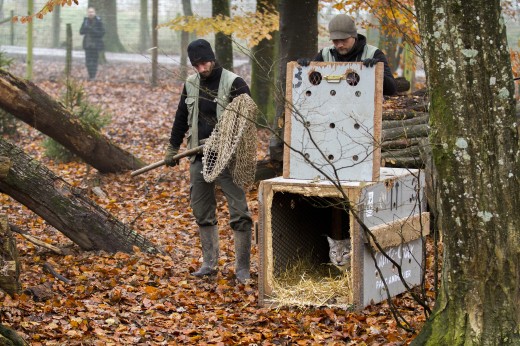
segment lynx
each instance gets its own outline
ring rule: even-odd
[[[329,251],[329,257],[332,264],[338,268],[341,272],[345,272],[350,269],[351,259],[351,245],[350,238],[339,240],[335,240],[327,236],[330,248]]]

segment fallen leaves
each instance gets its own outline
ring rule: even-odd
[[[59,256],[37,247],[17,235],[18,247],[23,265],[21,281],[24,288],[45,284],[51,288],[52,298],[38,303],[23,293],[14,299],[0,292],[2,322],[15,329],[34,345],[100,345],[143,344],[158,345],[179,344],[346,345],[406,345],[415,335],[398,329],[385,303],[356,312],[326,308],[290,309],[272,309],[258,305],[258,287],[255,281],[249,285],[236,285],[233,272],[234,260],[232,232],[228,224],[227,204],[223,195],[218,193],[219,236],[221,253],[219,263],[220,271],[214,279],[196,279],[188,274],[200,265],[200,246],[189,200],[188,160],[182,160],[180,165],[174,169],[162,167],[132,179],[127,174],[95,176],[107,197],[103,198],[91,193],[91,198],[159,246],[166,253],[153,256],[137,251],[132,254],[81,251],[67,238],[15,201],[0,194],[1,211],[8,214],[9,220],[47,243],[72,249],[72,255]],[[151,89],[145,83],[116,83],[117,76],[146,75],[145,66],[130,66],[103,66],[101,73],[112,73],[112,79],[84,85],[91,100],[113,114],[112,123],[103,129],[111,140],[150,163],[161,160],[168,137],[181,83],[164,78],[158,87]],[[56,164],[42,155],[41,141],[43,137],[28,126],[21,124],[17,143],[70,183],[83,189],[94,173],[84,163]],[[402,312],[417,330],[425,320],[422,310],[405,294],[397,300]],[[46,262],[51,262],[57,271],[72,282],[68,285],[45,273],[41,267]],[[50,82],[39,74],[39,84],[50,93],[58,93],[61,87],[60,82]],[[254,219],[258,219],[257,189],[253,188],[247,196]],[[260,131],[259,157],[265,157],[269,135]],[[252,256],[252,276],[258,278],[258,252],[254,245]],[[58,75],[60,67],[46,62],[45,72]]]

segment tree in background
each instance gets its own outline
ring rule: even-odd
[[[470,2],[451,0],[415,0],[424,51],[430,101],[430,141],[434,162],[438,175],[440,220],[443,233],[444,259],[440,291],[434,311],[412,345],[520,345],[520,339],[520,236],[520,165],[519,134],[516,126],[513,76],[500,0],[477,0]]]
[[[116,0],[88,0],[88,6],[96,8],[96,13],[102,18],[106,33],[103,39],[105,46],[105,50],[111,52],[125,52],[125,49],[121,42],[118,34],[117,19],[117,7]]]
[[[150,32],[150,24],[148,18],[148,0],[140,0],[140,19],[139,42],[139,52],[145,52],[150,46],[151,39]]]
[[[52,17],[53,24],[52,25],[52,47],[57,48],[61,47],[60,46],[61,17],[60,19],[61,12],[61,6],[55,6]]]
[[[276,99],[276,107],[275,124],[272,125],[276,135],[271,140],[269,147],[271,160],[283,162],[283,129],[285,105],[285,90],[286,70],[287,62],[296,60],[300,57],[315,56],[318,51],[318,0],[304,0],[299,2],[291,1],[281,1],[279,6],[280,20],[279,64],[279,82],[277,94],[283,96]]]
[[[252,48],[251,61],[251,91],[252,97],[259,108],[262,119],[258,119],[258,122],[265,125],[273,123],[275,110],[274,101],[274,95],[275,91],[273,87],[276,75],[278,65],[276,63],[277,41],[276,36],[262,39],[257,45]],[[277,4],[277,0],[259,0],[257,3],[256,12],[263,13],[276,12]]]
[[[224,68],[233,71],[233,50],[231,34],[227,34],[223,32],[219,31],[215,33],[215,43],[214,45],[216,57],[217,59]],[[229,0],[212,0],[212,16],[216,18],[224,16],[230,18],[230,7]]]
[[[180,69],[180,78],[183,82],[186,78],[188,69],[187,59],[188,61],[187,52],[187,48],[192,38],[189,32],[182,30],[181,33],[181,46]],[[183,12],[184,16],[193,16],[193,13],[191,4],[191,0],[182,0]]]
[[[236,39],[246,40],[246,47],[239,46],[246,54],[247,46],[251,48],[259,45],[262,40],[267,40],[263,43],[267,45],[273,44],[271,40],[273,39],[272,33],[277,31],[279,26],[279,18],[275,7],[269,11],[246,12],[240,15],[234,15],[232,19],[230,16],[220,15],[210,18],[193,15],[190,4],[190,13],[186,11],[187,7],[183,7],[185,16],[180,16],[166,23],[161,24],[160,26],[188,33],[194,33],[202,37],[212,33],[220,32],[227,36],[230,43]],[[269,58],[265,61],[275,61],[274,57]],[[217,51],[217,57],[222,64],[219,53]],[[272,67],[268,66],[261,67],[266,70]],[[267,50],[263,49],[260,51],[265,52],[271,50],[269,47]],[[189,4],[189,0],[183,0],[183,3]],[[276,0],[268,0],[265,2],[276,2]],[[186,51],[183,45],[182,54]],[[256,53],[253,53],[253,60],[255,59]],[[270,80],[271,84],[274,84],[274,80]],[[218,44],[216,44],[216,49],[218,49]],[[256,78],[253,75],[252,79]]]

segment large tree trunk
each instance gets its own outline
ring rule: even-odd
[[[519,133],[515,125],[514,100],[514,83],[500,0],[476,0],[471,2],[454,0],[416,0],[417,9],[429,84],[431,133],[430,140],[434,164],[437,172],[440,200],[439,208],[444,242],[444,259],[441,287],[434,311],[413,345],[520,345],[520,287],[520,181]]]
[[[117,172],[136,169],[144,166],[143,162],[127,152],[114,145],[98,131],[72,117],[69,111],[60,103],[54,100],[36,85],[29,81],[24,81],[3,70],[0,70],[0,107],[58,142],[102,173]]]
[[[274,88],[276,77],[275,73],[277,65],[275,57],[276,51],[276,39],[277,35],[273,35],[271,39],[264,39],[256,46],[252,50],[251,64],[252,68],[251,79],[251,91],[252,97],[259,109],[261,118],[258,119],[258,122],[263,125],[271,124],[274,119],[275,108],[274,99]],[[259,0],[257,3],[256,11],[262,13],[269,11],[276,8],[276,0]]]
[[[96,250],[132,252],[134,245],[148,252],[156,252],[155,247],[146,239],[119,221],[115,217],[82,194],[81,190],[74,188],[43,165],[25,154],[21,149],[0,138],[0,156],[7,156],[11,161],[11,167],[6,177],[0,180],[0,192],[7,194],[30,209],[85,250]]]
[[[102,19],[106,32],[103,38],[103,41],[105,45],[105,51],[114,52],[124,52],[126,51],[120,40],[118,33],[117,18],[117,5],[116,0],[88,0],[88,6],[96,8],[96,14]]]
[[[233,53],[232,40],[231,36],[220,32],[215,33],[215,43],[214,45],[216,57],[217,59],[224,68],[233,71]],[[230,17],[230,7],[229,0],[212,0],[212,16],[215,17],[219,15]]]
[[[296,60],[301,57],[313,58],[318,53],[318,0],[304,0],[300,1],[281,1],[279,6],[280,18],[279,63],[279,83],[276,89],[277,94],[275,123],[272,125],[277,134],[271,140],[269,147],[271,160],[279,161],[283,161],[283,129],[285,105],[285,94],[286,72],[287,62]]]

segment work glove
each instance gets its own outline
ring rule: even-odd
[[[379,62],[379,60],[374,58],[368,58],[362,61],[362,62],[364,66],[368,67],[372,67]]]
[[[311,60],[307,58],[298,58],[297,61],[298,64],[305,67],[310,65]]]
[[[172,144],[170,142],[166,150],[166,152],[164,158],[165,164],[170,167],[174,167],[174,166],[178,165],[179,161],[178,159],[173,159],[175,155],[176,156],[178,154],[179,148],[174,148]]]

